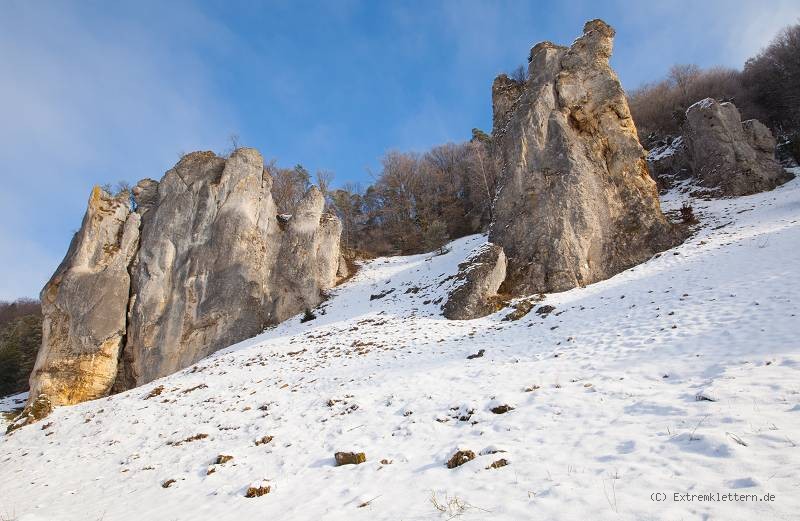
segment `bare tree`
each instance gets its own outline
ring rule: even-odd
[[[316,179],[317,185],[323,194],[327,197],[329,192],[330,186],[335,176],[333,172],[325,169],[316,171]]]
[[[306,169],[301,165],[297,165],[290,169],[277,167],[274,161],[265,165],[265,169],[270,175],[273,181],[271,193],[279,213],[285,214],[289,214],[293,213],[295,208],[311,185],[310,180],[310,175]]]
[[[768,47],[746,62],[743,73],[743,80],[754,102],[764,108],[765,117],[769,124],[786,134],[800,134],[800,23],[785,28],[774,38]]]
[[[520,65],[512,70],[508,76],[513,80],[519,83],[524,83],[527,79],[527,70],[524,65]]]

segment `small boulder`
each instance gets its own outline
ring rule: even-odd
[[[484,356],[485,350],[486,349],[480,349],[477,353],[473,354],[467,356],[467,359],[474,359],[479,358]]]
[[[540,315],[541,316],[545,316],[555,310],[555,306],[549,305],[543,305],[536,309],[536,314]]]
[[[353,464],[357,465],[366,462],[366,456],[364,452],[336,452],[335,457],[336,465],[339,466]]]
[[[272,436],[267,435],[255,440],[255,445],[257,446],[270,443],[273,439],[273,436]]]
[[[534,307],[535,301],[531,299],[523,299],[513,305],[514,310],[503,317],[503,321],[515,321],[520,319],[527,315]]]
[[[497,414],[504,414],[513,410],[514,410],[514,407],[510,405],[506,404],[502,404],[494,406],[490,409],[492,413]]]
[[[488,470],[489,469],[495,469],[500,468],[506,466],[510,463],[507,459],[503,458],[502,458],[495,461],[485,468]]]

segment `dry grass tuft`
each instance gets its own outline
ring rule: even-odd
[[[145,400],[153,398],[159,396],[164,390],[165,389],[163,385],[159,385],[151,390],[144,398]]]
[[[271,486],[266,484],[262,484],[260,485],[252,485],[247,488],[245,495],[246,498],[253,498],[262,496],[268,494],[271,490]]]
[[[488,470],[489,469],[495,469],[503,467],[509,465],[510,462],[504,458],[502,458],[495,461],[485,468]]]
[[[447,462],[446,467],[452,469],[458,467],[474,459],[476,456],[474,452],[470,450],[458,450]]]
[[[257,446],[270,443],[273,439],[273,436],[266,435],[261,438],[255,441],[255,445]]]
[[[201,433],[194,435],[178,441],[168,441],[166,445],[174,446],[178,446],[187,443],[204,439],[209,437],[209,435],[204,433]]]

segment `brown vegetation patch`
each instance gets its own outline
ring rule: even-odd
[[[145,400],[153,398],[159,396],[164,390],[165,389],[163,385],[159,385],[151,390],[144,398]]]
[[[178,446],[183,444],[208,438],[209,434],[201,433],[186,438],[182,440],[176,441],[168,441],[166,445],[174,446]]]
[[[485,468],[488,470],[489,469],[495,469],[503,467],[509,465],[509,461],[503,458],[502,458],[495,461]]]
[[[247,488],[245,495],[246,498],[253,498],[262,496],[270,493],[271,489],[270,485],[261,485],[257,486],[251,486]]]
[[[273,436],[266,435],[261,438],[256,440],[255,443],[256,447],[261,445],[270,443],[273,439]]]
[[[452,469],[460,466],[476,458],[476,456],[474,452],[470,450],[459,450],[447,461],[446,468]]]
[[[192,392],[199,389],[207,388],[208,386],[205,384],[200,384],[193,387],[183,390],[182,393],[185,394]]]

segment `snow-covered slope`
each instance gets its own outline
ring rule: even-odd
[[[693,203],[703,227],[683,245],[605,282],[547,297],[540,303],[556,307],[549,315],[532,312],[519,321],[502,321],[509,309],[478,321],[448,321],[439,316],[439,300],[446,293],[458,263],[486,238],[477,235],[454,242],[448,254],[378,259],[364,265],[356,277],[338,289],[313,320],[302,324],[299,317],[211,357],[178,374],[119,395],[55,411],[47,420],[0,438],[0,519],[64,520],[419,519],[603,519],[796,519],[800,508],[800,270],[800,181],[796,180],[772,192],[736,199]],[[773,494],[774,501],[676,501],[674,494]],[[334,452],[365,451],[366,464],[335,467]],[[453,470],[444,465],[457,449],[473,450],[478,457]],[[246,488],[266,480],[272,491],[261,497],[245,498]],[[665,199],[665,207],[679,207],[682,195]],[[501,415],[490,411],[500,404],[514,407]],[[217,455],[234,456],[229,462],[214,465]],[[486,468],[501,458],[510,463],[500,468]],[[484,356],[467,359],[482,348]]]

